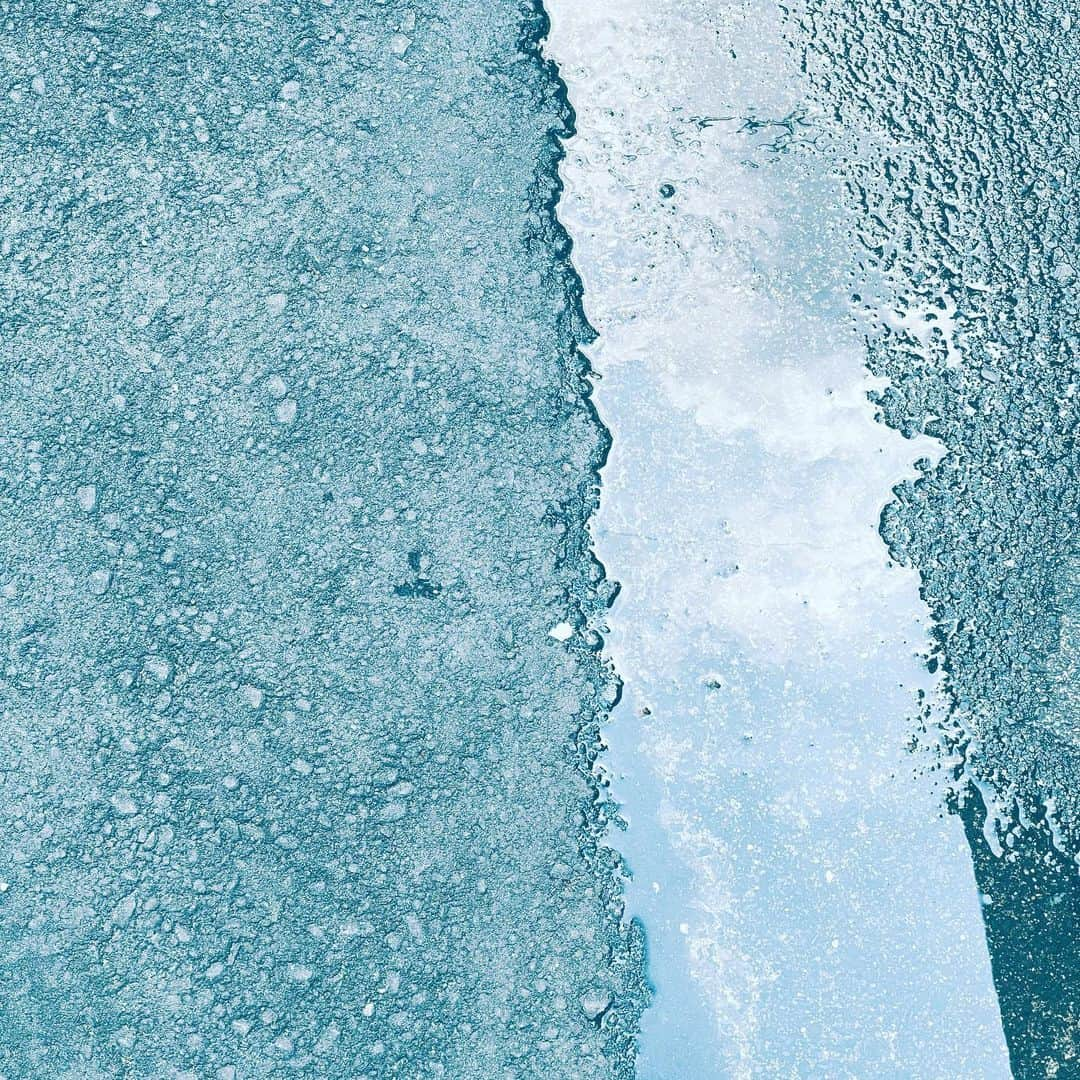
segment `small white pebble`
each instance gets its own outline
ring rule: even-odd
[[[88,589],[91,594],[96,596],[100,596],[107,592],[111,583],[111,572],[106,569],[95,570],[89,577],[88,582]]]
[[[331,1021],[322,1032],[315,1044],[314,1050],[318,1053],[326,1053],[340,1037],[341,1029],[335,1022]]]
[[[287,295],[279,292],[267,295],[265,300],[267,308],[271,314],[278,315],[284,311],[287,301]]]
[[[241,686],[241,693],[246,703],[253,709],[261,709],[264,699],[264,694],[262,690],[254,686],[248,685]]]
[[[153,0],[150,1],[143,10],[143,15],[149,18],[154,18],[161,14],[161,7]]]
[[[295,420],[297,413],[297,402],[293,399],[287,398],[278,403],[275,409],[275,416],[278,422],[282,424],[290,424]]]
[[[569,622],[562,622],[553,627],[549,632],[549,636],[560,642],[565,642],[574,635],[574,627]]]
[[[41,74],[33,77],[31,84],[32,90],[37,94],[42,96],[45,92],[45,81]]]
[[[80,486],[77,490],[76,496],[78,505],[83,511],[88,512],[92,511],[95,507],[97,503],[97,494],[96,487],[91,484]]]
[[[300,92],[300,83],[295,80],[288,80],[281,88],[280,93],[281,99],[288,101],[294,101],[298,99]]]
[[[589,1020],[595,1020],[603,1014],[609,1007],[611,1003],[611,997],[608,992],[601,990],[591,990],[582,996],[581,1003],[582,1008]]]
[[[287,385],[280,375],[274,375],[268,381],[267,388],[272,397],[279,399],[283,398],[287,392]]]
[[[134,895],[129,895],[120,901],[114,908],[110,917],[110,921],[115,927],[122,928],[128,925],[134,913],[136,906],[136,899]]]
[[[162,657],[158,656],[149,656],[144,663],[144,669],[160,682],[164,683],[169,679],[173,671],[173,666],[169,661]]]

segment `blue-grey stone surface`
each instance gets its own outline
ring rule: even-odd
[[[594,635],[609,595],[584,532],[605,442],[575,343],[587,336],[554,207],[559,140],[572,122],[556,72],[537,53],[543,15],[517,2],[162,0],[140,3],[15,0],[2,4],[0,112],[0,438],[0,736],[0,1076],[71,1078],[564,1078],[628,1076],[643,993],[639,934],[622,922],[617,859],[598,843],[608,811],[591,773],[599,723],[615,692]]]

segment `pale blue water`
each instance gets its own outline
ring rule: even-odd
[[[945,812],[936,758],[909,750],[920,734],[919,696],[935,684],[922,661],[929,623],[916,572],[892,564],[877,528],[893,486],[936,452],[932,439],[907,440],[876,420],[867,393],[865,330],[850,299],[861,252],[852,233],[859,216],[844,198],[843,171],[851,152],[801,67],[791,24],[769,0],[746,5],[552,0],[553,46],[579,114],[579,135],[568,147],[564,215],[599,338],[588,350],[600,374],[595,401],[614,438],[594,528],[599,554],[623,587],[610,615],[608,646],[626,685],[604,759],[630,824],[617,838],[635,875],[627,900],[646,925],[654,997],[642,1020],[637,1076],[647,1080],[711,1077],[998,1079],[1010,1073],[976,882],[962,822]]]

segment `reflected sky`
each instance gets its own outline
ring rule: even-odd
[[[614,436],[595,533],[600,557],[623,590],[611,617],[610,652],[627,686],[607,762],[631,828],[618,838],[635,874],[630,900],[647,927],[656,1000],[646,1017],[639,1071],[644,1080],[699,1076],[1009,1076],[970,860],[960,821],[944,815],[928,755],[909,752],[918,717],[917,690],[933,688],[919,659],[926,632],[914,574],[890,565],[876,528],[891,487],[937,450],[928,438],[909,442],[873,421],[861,338],[850,307],[852,254],[838,187],[775,10],[766,3],[738,9],[691,3],[605,3],[582,10],[553,2],[553,54],[569,85],[580,131],[564,168],[569,190],[560,213],[573,238],[590,318],[601,334],[590,355],[601,375],[597,403]]]

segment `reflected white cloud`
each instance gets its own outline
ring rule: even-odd
[[[782,40],[775,6],[600,0],[584,6],[553,0],[550,54],[561,64],[580,123],[563,172],[569,187],[560,213],[573,236],[589,314],[602,336],[590,355],[602,378],[596,400],[615,437],[595,531],[600,558],[624,587],[611,619],[609,650],[626,684],[625,703],[608,735],[617,791],[632,825],[622,844],[636,875],[631,900],[649,928],[657,1001],[647,1018],[640,1072],[645,1080],[722,1076],[1008,1076],[1008,1068],[967,848],[959,824],[941,813],[939,795],[908,751],[916,687],[929,685],[915,654],[924,642],[923,611],[913,574],[891,566],[876,529],[881,507],[916,459],[937,454],[930,440],[906,441],[873,420],[861,344],[848,301],[850,249],[837,190],[803,107],[796,57]]]

